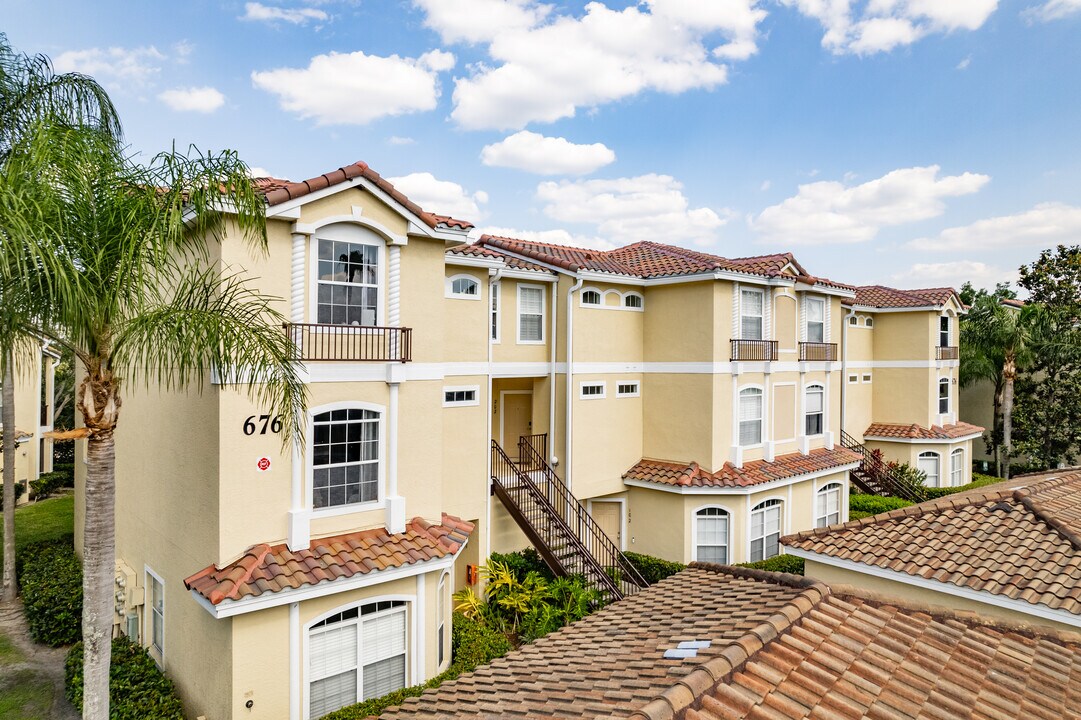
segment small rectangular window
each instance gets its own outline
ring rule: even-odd
[[[471,386],[469,387],[444,387],[444,394],[443,407],[449,407],[475,406],[479,404],[478,394],[479,386]]]
[[[159,658],[164,658],[164,582],[155,574],[147,568],[146,575],[146,587],[148,591],[149,611],[149,639],[151,648],[158,654]]]
[[[949,316],[940,316],[939,343],[939,347],[946,347],[950,346],[950,320]]]
[[[870,374],[864,374],[862,377],[862,382],[866,384],[868,384],[872,382],[872,375]]]
[[[640,394],[640,387],[638,381],[630,381],[626,382],[621,382],[617,383],[617,397],[638,397]]]
[[[859,375],[849,375],[848,377],[848,381],[851,385],[852,384],[858,383],[859,379]]]
[[[585,399],[595,399],[604,398],[606,394],[606,384],[603,382],[583,382],[580,387],[580,398]]]

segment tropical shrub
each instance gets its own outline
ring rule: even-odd
[[[80,561],[71,545],[65,542],[52,542],[28,546],[17,556],[17,565],[21,565],[21,574],[17,571],[21,587],[25,614],[31,636],[38,642],[55,647],[73,643],[81,637],[82,599],[82,571]]]
[[[670,576],[684,569],[685,565],[681,563],[669,561],[649,555],[625,551],[624,555],[647,582],[652,584]]]
[[[492,553],[489,558],[507,565],[519,580],[524,580],[528,572],[534,572],[547,580],[554,579],[554,575],[534,548],[529,548],[524,550],[508,553]]]
[[[64,472],[53,471],[55,472],[45,473],[41,475],[35,480],[30,481],[30,486],[32,494],[35,500],[41,500],[49,497],[62,488],[67,486],[68,480],[68,475]]]
[[[763,570],[773,572],[789,573],[795,575],[804,575],[804,559],[791,555],[779,555],[760,561],[740,564],[739,567]]]
[[[167,678],[143,648],[124,636],[113,639],[110,674],[110,720],[142,720],[149,718],[164,720],[184,720],[183,708],[172,681]],[[65,662],[65,694],[74,707],[81,709],[83,694],[83,648],[81,640],[70,649]]]
[[[15,500],[17,504],[19,500],[26,491],[25,484],[21,482],[16,482],[14,487],[15,489]],[[4,492],[2,484],[0,484],[0,506],[3,502],[3,496]]]
[[[900,498],[863,494],[850,494],[849,499],[849,519],[858,519],[912,505],[912,502]]]

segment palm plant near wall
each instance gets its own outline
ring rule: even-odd
[[[199,390],[214,377],[283,417],[283,441],[298,440],[306,395],[293,360],[295,350],[281,328],[284,319],[274,306],[280,300],[251,290],[240,273],[221,267],[210,250],[227,234],[245,237],[254,252],[266,252],[264,201],[251,186],[246,165],[230,152],[215,154],[164,152],[143,167],[123,155],[114,143],[92,133],[54,130],[35,138],[18,154],[18,161],[28,163],[21,177],[37,177],[34,159],[43,146],[64,159],[50,167],[44,182],[27,194],[38,208],[39,226],[21,254],[0,259],[0,279],[18,284],[41,310],[42,325],[30,329],[70,348],[85,372],[74,395],[84,425],[70,435],[86,438],[85,525],[83,543],[84,583],[84,719],[109,719],[109,665],[113,610],[115,438],[124,395],[135,386],[156,387],[165,392]]]
[[[11,154],[35,128],[43,124],[90,128],[112,138],[120,137],[120,123],[116,112],[104,89],[91,78],[75,73],[55,74],[49,59],[43,55],[29,56],[15,51],[0,32],[0,174],[7,173],[7,160]],[[0,367],[3,389],[3,414],[0,423],[10,431],[4,433],[2,452],[7,461],[3,464],[4,499],[4,540],[3,595],[5,600],[13,600],[17,592],[14,561],[15,403],[14,395],[16,347],[21,345],[25,350],[31,344],[21,329],[25,312],[33,312],[15,297],[17,291],[0,288]],[[0,241],[6,253],[17,251],[27,229],[12,206],[0,214]]]

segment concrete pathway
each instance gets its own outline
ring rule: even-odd
[[[79,720],[79,714],[64,697],[64,664],[67,648],[52,648],[33,642],[29,635],[21,602],[9,603],[0,603],[0,634],[6,637],[18,651],[21,656],[15,663],[0,664],[0,687],[16,686],[36,681],[48,681],[54,689],[49,716],[40,720]]]

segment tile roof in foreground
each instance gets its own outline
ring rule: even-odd
[[[825,586],[808,579],[747,569],[695,564],[682,572],[488,665],[382,713],[384,719],[525,717],[536,718],[632,717],[638,719],[734,720],[744,718],[759,720],[839,719],[910,720],[918,718],[999,720],[1029,718],[1052,720],[1081,718],[1081,635],[995,621],[970,613],[894,602],[855,588]],[[709,641],[693,658],[663,659],[664,652],[682,641]]]
[[[325,188],[340,184],[357,177],[362,177],[370,181],[419,218],[433,229],[469,230],[474,226],[469,222],[425,211],[409,199],[364,162],[360,161],[354,163],[303,181],[296,182],[270,177],[253,178],[252,182],[257,192],[264,195],[268,205],[272,206],[316,192]]]
[[[929,307],[940,307],[948,302],[951,297],[960,301],[954,288],[933,288],[909,290],[903,290],[877,285],[872,286],[860,286],[855,288],[856,294],[855,299],[842,301],[844,304],[883,309],[895,309]]]
[[[873,423],[864,431],[864,437],[874,439],[924,439],[933,440],[956,439],[982,434],[986,428],[964,422],[940,426],[934,425],[928,428],[915,424],[907,425],[901,424]]]
[[[973,491],[923,503],[847,523],[786,536],[780,541],[790,548],[969,589],[1081,616],[1081,472],[1073,472],[1022,487],[985,492]]]
[[[821,448],[811,450],[809,454],[794,453],[777,456],[774,461],[758,460],[746,462],[740,469],[728,461],[714,474],[702,468],[697,462],[681,463],[649,459],[642,459],[623,475],[624,480],[644,481],[679,487],[745,487],[841,467],[860,462],[860,456],[847,448],[836,446],[832,450]]]
[[[291,551],[286,544],[253,546],[239,559],[221,568],[212,565],[185,579],[184,584],[216,606],[224,600],[236,600],[289,590],[444,557],[457,553],[465,543],[474,528],[473,524],[443,513],[440,525],[432,524],[417,516],[407,525],[404,533],[388,534],[384,527],[313,540],[307,550]]]

